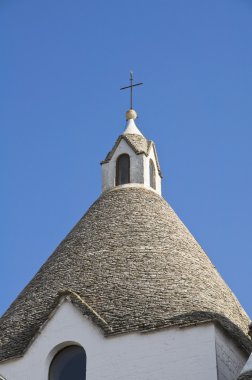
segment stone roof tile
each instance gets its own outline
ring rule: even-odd
[[[9,308],[0,320],[0,360],[5,360],[22,355],[54,309],[62,292],[68,292],[72,302],[80,308],[83,314],[90,314],[94,322],[103,330],[105,335],[125,333],[135,331],[145,331],[177,325],[181,326],[200,323],[211,320],[219,322],[247,352],[251,349],[251,343],[247,335],[248,317],[205,253],[166,201],[153,191],[145,188],[126,185],[103,193],[67,236]]]

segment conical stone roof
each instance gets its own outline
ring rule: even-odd
[[[154,191],[140,186],[125,185],[115,188],[102,194],[64,240],[6,312],[0,322],[1,360],[22,355],[54,309],[62,296],[66,295],[84,314],[88,314],[103,331],[107,335],[137,331],[144,331],[178,325],[196,324],[211,320],[217,321],[249,352],[250,340],[246,334],[249,321],[246,314],[233,294],[218,273],[202,249],[165,200]]]

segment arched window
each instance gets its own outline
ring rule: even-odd
[[[50,366],[49,373],[49,380],[86,380],[86,354],[84,349],[80,346],[72,345],[74,346],[69,346],[63,349],[56,354],[53,359]]]
[[[116,186],[125,184],[130,183],[130,158],[128,154],[122,154],[117,158],[116,165]]]
[[[153,187],[151,188],[156,189],[156,182],[155,167],[153,162],[150,158],[149,165],[149,169],[150,183],[150,187]]]

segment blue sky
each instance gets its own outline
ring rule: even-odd
[[[101,189],[100,163],[125,127],[124,115],[129,106],[129,94],[118,89],[128,84],[129,70],[134,70],[135,79],[145,84],[136,89],[134,106],[139,114],[137,125],[146,137],[155,141],[163,174],[163,194],[205,250],[248,313],[252,316],[251,282],[252,186],[252,48],[252,0],[181,0],[129,1],[2,0],[0,6],[0,124],[1,128],[0,151],[1,188],[0,295],[0,314],[4,311],[100,193]]]

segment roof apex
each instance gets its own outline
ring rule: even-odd
[[[139,135],[144,137],[143,135],[137,127],[135,123],[134,119],[129,119],[128,121],[127,119],[126,127],[123,133],[123,135],[128,134],[132,134]]]

